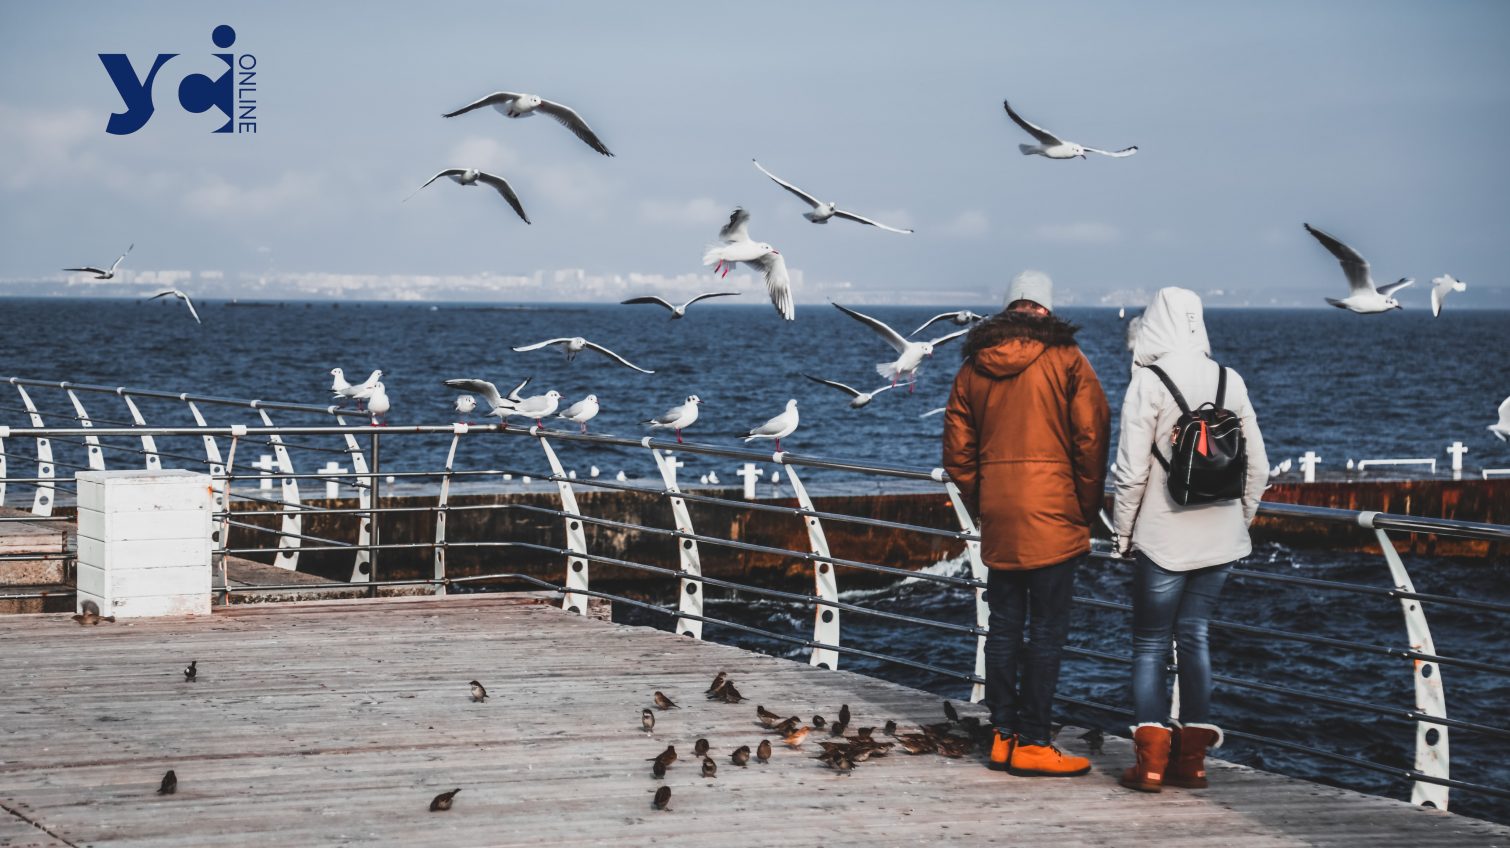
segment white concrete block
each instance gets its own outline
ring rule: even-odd
[[[208,564],[201,566],[184,566],[165,568],[108,571],[97,567],[80,563],[77,569],[77,589],[92,595],[119,600],[125,598],[144,598],[163,595],[203,594],[208,600],[211,590],[211,572]]]
[[[210,543],[207,537],[187,539],[154,540],[150,539],[114,542],[107,542],[81,535],[78,539],[78,562],[101,568],[120,570],[135,570],[185,566],[209,566],[211,555]]]
[[[195,509],[210,504],[212,496],[212,482],[208,476],[184,470],[119,470],[115,471],[82,471],[77,474],[77,502],[80,508],[105,512],[107,497],[110,504],[109,511],[128,512]]]
[[[207,537],[211,531],[211,514],[208,509],[170,510],[143,512],[103,512],[82,507],[77,510],[79,536],[107,542],[132,541],[152,539],[185,539]]]
[[[115,616],[120,619],[172,616],[207,615],[211,613],[210,593],[187,595],[165,595],[137,598],[116,598],[108,603],[104,598],[79,592],[79,602],[92,599],[99,606],[102,615]]]

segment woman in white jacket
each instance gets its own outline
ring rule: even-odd
[[[1209,717],[1211,680],[1206,624],[1233,562],[1251,553],[1250,526],[1267,482],[1268,458],[1243,379],[1229,368],[1223,406],[1238,415],[1246,444],[1247,468],[1242,498],[1194,506],[1180,506],[1168,491],[1165,468],[1152,453],[1156,444],[1167,460],[1174,426],[1182,411],[1162,381],[1147,366],[1157,363],[1193,409],[1216,398],[1221,367],[1212,361],[1200,298],[1191,291],[1173,287],[1160,290],[1145,313],[1134,341],[1134,371],[1123,403],[1115,471],[1114,529],[1119,553],[1135,552],[1133,596],[1133,684],[1137,764],[1120,779],[1124,787],[1159,792],[1164,784],[1193,788],[1207,786],[1203,762],[1208,748],[1220,746],[1222,733]],[[1171,721],[1167,664],[1172,636],[1177,641],[1180,722]]]

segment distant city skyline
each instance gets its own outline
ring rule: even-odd
[[[1184,285],[1219,305],[1325,307],[1347,290],[1340,267],[1300,226],[1306,221],[1338,236],[1371,260],[1376,280],[1417,279],[1401,296],[1408,310],[1428,310],[1430,278],[1447,272],[1469,284],[1446,308],[1510,308],[1510,168],[1496,152],[1510,129],[1510,5],[1490,3],[1077,4],[1071,14],[1054,7],[976,2],[767,3],[753,25],[748,8],[699,4],[301,3],[274,0],[256,5],[176,2],[95,5],[87,16],[66,4],[5,4],[0,18],[0,295],[129,295],[171,281],[207,298],[558,301],[687,294],[715,285],[699,258],[736,204],[752,211],[751,233],[787,257],[798,303],[994,303],[1014,273],[1032,266],[1053,275],[1060,303],[1138,305],[1162,285]],[[219,118],[184,110],[180,80],[219,72],[210,31],[225,23],[236,29],[228,55],[255,56],[255,133],[212,134]],[[447,120],[440,115],[497,89],[537,92],[576,108],[616,155],[604,158],[549,118],[511,122],[488,108]],[[153,88],[155,111],[136,133],[107,134],[106,121],[127,108],[99,55],[120,53],[143,79],[157,54],[173,53]],[[1017,152],[1029,138],[1001,110],[1005,98],[1028,119],[1086,145],[1141,148],[1127,158],[1051,161]],[[800,218],[806,207],[754,169],[751,158],[803,188],[916,235],[896,235],[842,220],[815,226]],[[521,222],[494,191],[440,181],[405,201],[433,173],[448,166],[476,166],[509,178],[534,224]],[[117,280],[95,283],[59,269],[109,261],[134,242]],[[764,297],[762,282],[741,272],[715,284],[735,284],[751,303]]]

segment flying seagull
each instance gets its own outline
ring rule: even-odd
[[[1304,224],[1305,230],[1312,235],[1338,259],[1349,282],[1350,292],[1347,298],[1341,299],[1325,298],[1326,302],[1339,308],[1362,314],[1375,314],[1403,308],[1392,295],[1397,291],[1412,284],[1414,279],[1402,278],[1394,283],[1376,287],[1371,277],[1369,263],[1356,251],[1323,231]]]
[[[1487,427],[1494,435],[1502,441],[1510,440],[1510,397],[1507,397],[1499,406],[1497,411],[1500,420],[1496,423]]]
[[[1086,147],[1079,144],[1064,141],[1053,134],[1025,120],[1013,110],[1008,101],[1003,100],[1003,105],[1009,117],[1023,129],[1039,141],[1039,145],[1020,144],[1019,149],[1023,155],[1040,155],[1052,159],[1086,158],[1086,153],[1094,153],[1119,158],[1134,155],[1138,150],[1137,145],[1114,151]]]
[[[868,392],[860,391],[840,382],[822,379],[803,373],[804,377],[812,381],[835,388],[852,396],[849,406],[853,409],[858,409],[867,405],[873,400],[874,396],[884,391],[894,388],[894,384],[888,384]]]
[[[948,320],[959,326],[967,326],[975,322],[983,320],[983,316],[968,310],[961,310],[952,312],[941,313],[931,318],[911,333],[909,335],[913,336],[935,323],[944,320]]]
[[[911,383],[915,383],[917,369],[924,358],[931,357],[936,347],[968,333],[968,329],[958,330],[928,342],[913,342],[907,340],[882,321],[835,303],[835,307],[869,327],[879,335],[899,353],[897,360],[877,364],[876,369],[881,376],[890,379],[893,386],[904,377]]]
[[[202,326],[202,322],[189,295],[183,291],[176,289],[166,289],[151,295],[148,299],[153,300],[167,296],[172,296],[184,302],[187,306],[192,316]]]
[[[519,384],[505,397],[500,394],[494,384],[485,380],[473,378],[462,378],[446,380],[442,383],[449,388],[480,394],[489,406],[488,415],[503,418],[523,400],[521,392],[532,378],[527,378]],[[460,402],[457,409],[460,411]]]
[[[1443,302],[1448,294],[1453,291],[1461,292],[1466,290],[1466,283],[1457,280],[1450,275],[1443,275],[1432,279],[1431,301],[1433,317],[1439,316]]]
[[[783,412],[772,418],[764,424],[750,430],[746,435],[744,442],[748,443],[756,439],[774,439],[776,452],[781,452],[781,439],[790,435],[799,426],[798,402],[794,399],[789,399]]]
[[[544,99],[536,95],[499,91],[486,96],[443,116],[447,118],[455,117],[489,105],[508,118],[529,118],[538,112],[549,115],[571,131],[580,139],[602,155],[612,157],[613,155],[576,111],[562,104]]]
[[[738,295],[738,292],[710,292],[700,294],[679,305],[675,305],[664,299],[657,296],[643,296],[631,298],[621,302],[621,305],[644,304],[653,304],[661,306],[671,311],[671,320],[679,320],[685,316],[687,308],[699,301],[712,298]]]
[[[479,183],[485,184],[493,188],[503,197],[526,224],[531,223],[516,193],[505,179],[476,169],[451,168],[439,172],[404,200],[411,198],[421,190],[442,177],[448,177],[459,185],[474,186]]]
[[[825,224],[832,218],[837,217],[880,228],[887,231],[904,234],[914,233],[913,229],[901,229],[892,227],[839,208],[832,202],[825,202],[767,171],[757,160],[751,159],[757,169],[779,185],[811,206],[812,210],[802,214],[806,219],[815,224]]]
[[[652,374],[656,372],[636,366],[623,357],[604,347],[581,337],[559,337],[529,345],[511,348],[516,352],[527,352],[541,349],[548,346],[559,345],[564,349],[568,362],[573,361],[578,353],[586,349],[590,349],[609,357],[620,364],[645,374]]]
[[[704,254],[703,265],[713,265],[715,274],[721,270],[726,277],[731,266],[740,261],[763,273],[769,296],[780,315],[786,320],[796,320],[790,286],[790,278],[784,258],[771,244],[750,240],[747,227],[750,215],[744,208],[736,208],[731,215],[729,221],[720,231],[721,244],[710,247]]]
[[[91,273],[95,275],[94,279],[101,280],[109,280],[114,278],[116,270],[121,262],[131,251],[135,247],[133,242],[126,252],[116,259],[114,263],[106,270],[90,266],[75,268],[66,268],[61,270],[73,272],[78,272]]]

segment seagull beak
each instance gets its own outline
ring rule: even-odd
[[[771,253],[780,255],[780,251],[778,250],[773,249]]]

